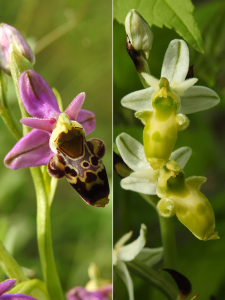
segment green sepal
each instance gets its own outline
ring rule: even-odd
[[[18,99],[19,105],[21,112],[22,118],[30,117],[24,106],[20,97],[19,90],[19,78],[22,73],[27,70],[33,69],[33,65],[32,64],[29,60],[25,58],[17,48],[13,42],[10,49],[10,69],[12,77],[14,82],[16,93]],[[27,133],[32,129],[28,127],[24,125],[23,125],[23,133],[25,134]]]
[[[4,72],[0,69],[0,114],[4,122],[9,130],[16,139],[17,140],[19,140],[22,136],[21,126],[12,113],[8,105],[7,92],[7,78]]]

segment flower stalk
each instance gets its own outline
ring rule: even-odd
[[[50,210],[47,193],[46,194],[45,186],[41,171],[39,167],[32,167],[30,169],[32,177],[34,182],[37,200],[37,235],[39,252],[42,268],[43,275],[51,299],[56,299],[63,300],[64,298],[62,289],[57,272],[54,257],[52,245],[51,233],[50,216]]]
[[[176,270],[176,241],[175,236],[174,219],[173,217],[169,218],[166,218],[159,215],[160,229],[162,241],[162,245],[164,250],[163,252],[164,254],[163,258],[164,264],[164,268],[172,269]]]

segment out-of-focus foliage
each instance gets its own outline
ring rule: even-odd
[[[81,1],[67,0],[23,0],[19,1],[15,0],[8,1],[0,0],[0,21],[16,27],[28,40],[32,46],[44,44],[39,42],[45,35],[52,33],[47,39],[48,43],[51,37],[58,35],[61,31],[57,29],[61,26],[61,30],[71,27],[68,31],[37,54],[34,68],[48,83],[51,87],[55,87],[61,94],[64,110],[79,92],[86,92],[86,98],[83,108],[95,112],[97,121],[96,129],[89,137],[98,137],[106,143],[107,152],[103,160],[106,167],[110,183],[112,159],[111,148],[112,106],[111,102],[112,94],[112,76],[111,1],[105,1],[101,0],[96,3],[90,0]],[[90,263],[95,262],[101,271],[102,277],[110,279],[111,275],[112,239],[112,201],[104,209],[88,206],[77,194],[63,177],[59,182],[51,209],[53,245],[57,267],[64,291],[76,285],[84,286],[89,279],[87,270]],[[29,170],[22,169],[17,171],[6,169],[3,163],[3,158],[16,142],[0,118],[0,156],[1,160],[0,171],[0,237],[8,249],[22,266],[33,269],[29,271],[30,275],[42,278],[36,240],[36,202],[34,189]],[[19,110],[13,85],[9,77],[9,88],[8,92],[9,102],[16,117],[20,118]],[[4,275],[0,272],[0,280],[4,280]]]
[[[223,299],[225,291],[224,285],[225,271],[225,192],[224,188],[225,168],[225,80],[224,44],[225,34],[225,3],[221,1],[203,2],[199,4],[193,1],[196,9],[194,16],[200,28],[203,38],[205,54],[200,54],[189,45],[190,55],[190,65],[194,64],[194,77],[200,78],[196,84],[210,87],[217,92],[221,99],[220,103],[212,109],[188,115],[190,119],[190,126],[184,131],[179,133],[175,149],[184,146],[191,147],[193,151],[192,155],[184,169],[186,176],[206,176],[207,180],[201,190],[208,198],[215,212],[216,224],[216,229],[219,233],[220,240],[204,242],[194,238],[178,220],[174,220],[176,233],[178,253],[178,271],[189,279],[193,288],[192,296],[200,292],[200,299],[209,299],[212,294],[217,299]],[[126,52],[125,44],[126,38],[124,26],[114,21],[114,131],[114,139],[120,132],[126,132],[142,143],[143,125],[134,116],[134,112],[121,106],[120,101],[126,94],[143,88],[132,61]],[[137,237],[141,222],[147,225],[147,247],[157,247],[161,246],[160,232],[157,213],[136,193],[120,189],[119,177],[115,173],[114,180],[114,241],[130,230],[134,231]],[[180,38],[172,29],[152,27],[154,35],[154,41],[148,58],[151,74],[159,78],[164,55],[170,41],[176,38]],[[159,292],[148,286],[140,279],[133,276],[135,295],[137,299],[166,299]],[[120,300],[127,299],[127,292],[121,280],[116,280],[114,286],[115,293]],[[161,268],[160,264],[156,267]]]
[[[116,18],[118,22],[123,24],[127,13],[134,8],[140,13],[150,26],[154,25],[162,28],[164,25],[168,28],[173,29],[184,39],[198,51],[203,52],[203,48],[201,34],[199,30],[196,22],[192,15],[194,10],[194,6],[190,0],[159,0],[161,1],[153,0],[150,1],[146,0],[134,0],[130,1],[124,0],[114,0],[114,18]]]

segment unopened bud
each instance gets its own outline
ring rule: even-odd
[[[30,61],[33,65],[35,61],[35,57],[30,47],[20,32],[12,26],[2,23],[0,26],[0,68],[9,75],[11,75],[10,66],[10,48],[11,44],[14,44],[21,54]]]
[[[128,14],[125,20],[125,28],[127,35],[128,38],[134,49],[134,50],[139,51],[143,51],[145,54],[147,59],[149,55],[149,50],[151,49],[153,41],[153,34],[148,24],[138,12],[134,9],[132,9]]]

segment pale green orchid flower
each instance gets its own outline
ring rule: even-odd
[[[151,195],[156,195],[160,198],[157,207],[159,214],[165,217],[171,217],[176,214],[181,223],[187,227],[195,236],[201,240],[211,240],[219,238],[218,233],[214,232],[215,226],[215,216],[211,205],[207,198],[199,190],[206,178],[197,176],[190,177],[186,179],[182,169],[184,168],[191,154],[191,149],[187,147],[180,148],[172,153],[169,161],[162,167],[158,171],[151,168],[146,159],[143,145],[124,132],[117,137],[116,141],[118,149],[124,161],[134,172],[127,177],[121,180],[121,184],[122,188],[144,194]]]
[[[154,170],[149,164],[146,159],[145,155],[144,146],[126,133],[122,133],[117,137],[116,141],[118,149],[124,161],[134,172],[127,177],[121,180],[121,185],[123,189],[131,190],[136,192],[145,194],[150,195],[155,195],[156,193],[157,183],[159,174],[159,170]],[[177,162],[183,169],[192,153],[190,147],[182,147],[175,151],[171,154],[171,158]]]
[[[161,77],[167,78],[169,85],[173,92],[177,94],[180,98],[180,105],[178,113],[187,114],[193,113],[211,108],[219,103],[219,96],[212,90],[206,87],[200,86],[192,86],[197,82],[197,78],[193,78],[185,80],[189,69],[189,51],[186,43],[182,40],[175,39],[171,41],[166,52],[164,59],[161,73]],[[136,91],[125,96],[121,101],[122,106],[138,111],[145,109],[152,110],[152,97],[155,92],[159,90],[159,79],[147,74],[142,73],[150,87],[142,90]]]
[[[197,81],[196,77],[185,80],[189,67],[189,52],[186,43],[182,40],[172,40],[166,52],[162,68],[161,76],[160,80],[146,73],[142,72],[142,76],[150,87],[150,88],[132,93],[124,97],[121,102],[123,106],[136,110],[135,116],[140,119],[145,126],[143,134],[143,139],[146,159],[153,169],[156,170],[163,166],[168,160],[173,150],[177,137],[177,132],[185,129],[188,125],[189,121],[185,114],[190,113],[209,108],[215,105],[219,102],[219,97],[215,92],[205,87],[193,86]]]

